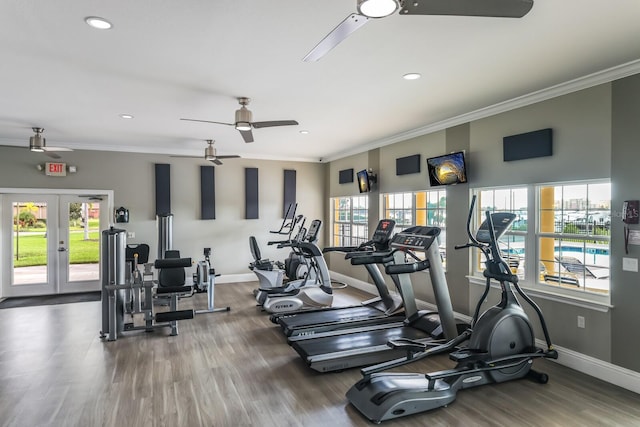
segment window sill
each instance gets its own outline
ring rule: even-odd
[[[525,284],[521,284],[521,287],[529,296],[552,301],[580,307],[604,313],[608,312],[614,307],[609,303],[591,300],[574,296],[570,296],[553,292],[532,288]],[[478,286],[485,286],[485,279],[475,276],[466,276],[469,281],[469,283]],[[499,284],[496,282],[492,282],[492,288],[499,289]]]

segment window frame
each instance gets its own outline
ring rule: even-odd
[[[334,246],[356,246],[369,240],[368,219],[369,202],[367,194],[350,196],[340,196],[330,198],[331,210],[331,234],[330,239]],[[340,205],[340,201],[349,199],[349,205],[348,209],[340,209],[335,207]],[[349,234],[343,233],[337,233],[337,227],[346,226],[349,230]],[[346,219],[335,218],[337,212],[346,212]],[[357,237],[358,229],[365,236],[363,237]],[[358,213],[359,219],[355,220],[354,212]]]
[[[529,290],[559,297],[565,297],[571,300],[580,301],[602,305],[610,305],[611,291],[611,281],[609,280],[608,293],[598,293],[587,290],[584,286],[579,289],[573,289],[547,283],[540,280],[540,272],[539,265],[541,261],[540,244],[540,238],[547,237],[567,236],[571,238],[584,238],[584,240],[593,240],[593,236],[588,234],[584,235],[579,235],[559,233],[540,232],[540,189],[544,187],[563,187],[575,185],[611,184],[611,179],[591,179],[593,180],[555,182],[493,187],[481,187],[470,189],[471,195],[479,195],[482,191],[527,188],[527,231],[510,231],[505,234],[524,234],[524,248],[525,258],[533,258],[534,262],[525,262],[522,276],[519,285]],[[482,271],[483,264],[479,262],[472,262],[471,277],[474,281],[483,280]],[[477,204],[472,224],[472,230],[476,230],[484,215]],[[595,235],[596,240],[607,241],[609,254],[611,253],[611,235],[609,230],[609,236]],[[481,255],[478,250],[473,250],[473,260],[480,260]],[[611,262],[609,258],[609,270],[611,270]]]
[[[438,244],[441,255],[443,255],[443,265],[446,272],[446,205],[447,195],[446,187],[438,188],[439,189],[394,192],[384,193],[380,195],[380,218],[398,220],[386,214],[390,211],[410,211],[411,220],[410,224],[396,222],[395,231],[396,233],[413,226],[417,225],[419,217],[424,217],[424,224],[420,224],[426,226],[437,227],[441,229],[440,235],[438,237]],[[404,206],[404,201],[409,195],[412,203],[410,208],[401,207],[387,208],[387,197],[402,197]],[[434,212],[433,218],[439,212],[442,219],[435,224],[429,221],[429,211]],[[430,194],[435,194],[437,200],[437,204],[436,208],[429,209]],[[417,207],[419,194],[424,194],[424,208]],[[444,196],[444,204],[441,206],[441,201]]]

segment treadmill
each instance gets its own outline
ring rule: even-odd
[[[358,306],[335,307],[316,310],[292,313],[271,316],[272,322],[279,324],[285,334],[290,337],[303,337],[307,338],[337,334],[343,329],[359,327],[376,324],[396,323],[404,321],[404,314],[402,310],[404,304],[401,296],[392,296],[378,267],[375,263],[363,264],[369,273],[380,296],[363,302]],[[379,222],[371,240],[357,247],[330,247],[323,249],[324,253],[335,251],[346,252],[347,259],[379,252],[389,251],[389,246],[391,235],[395,226],[395,220],[384,219]],[[393,274],[392,278],[400,295],[400,287],[397,277]],[[388,264],[393,261],[393,257],[389,257],[385,260]]]
[[[338,371],[354,367],[370,365],[406,356],[406,349],[392,348],[387,345],[388,341],[403,338],[418,341],[428,346],[434,346],[454,338],[459,334],[448,290],[441,259],[436,241],[441,229],[436,227],[415,226],[394,235],[391,244],[392,251],[386,252],[376,252],[366,256],[353,257],[351,261],[353,265],[365,265],[369,263],[378,263],[392,255],[393,263],[385,267],[386,274],[397,274],[405,304],[406,319],[401,326],[388,327],[384,325],[367,330],[349,329],[353,333],[294,341],[290,338],[290,344],[311,368],[319,372]],[[418,311],[410,279],[411,273],[429,269],[429,272],[439,313]],[[414,251],[424,252],[425,256],[423,261]],[[404,262],[407,256],[412,258],[408,264]]]

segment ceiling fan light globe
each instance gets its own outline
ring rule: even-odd
[[[358,12],[362,15],[366,16],[370,18],[380,18],[388,16],[394,13],[398,8],[398,2],[395,0],[358,0],[357,7]]]
[[[248,122],[237,122],[235,126],[235,128],[239,131],[250,131],[251,129],[251,124]]]

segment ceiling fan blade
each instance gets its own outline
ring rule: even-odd
[[[304,57],[302,61],[309,62],[313,62],[317,61],[344,40],[352,33],[368,22],[369,18],[355,13],[350,15],[337,26]]]
[[[190,121],[199,122],[210,123],[226,125],[231,126],[235,126],[235,124],[231,123],[220,122],[214,121],[202,120],[194,119],[180,118],[180,120],[185,121]]]
[[[241,158],[241,156],[237,155],[219,155],[218,154],[217,159],[226,159],[237,158]]]
[[[170,157],[175,158],[193,158],[202,159],[202,156],[196,156],[178,155],[170,155]]]
[[[239,131],[243,138],[245,142],[245,143],[249,143],[254,142],[254,141],[251,129],[247,131]]]
[[[221,165],[223,164],[220,160],[216,158],[216,159],[211,160],[211,162],[217,165]]]
[[[505,17],[520,18],[527,14],[531,9],[533,5],[533,0],[449,0],[445,1],[441,0],[419,0],[417,1],[405,1],[401,2],[401,6],[400,15],[446,15],[469,16],[492,17]]]
[[[298,122],[294,120],[283,120],[279,121],[270,121],[256,122],[252,122],[251,125],[255,128],[261,128],[270,127],[281,126],[298,125]]]
[[[48,151],[44,151],[44,154],[50,157],[51,158],[55,159],[59,159],[62,157],[54,152]]]
[[[44,146],[46,147],[42,147],[42,150],[46,152],[69,152],[74,150],[69,148],[63,147],[56,147]]]

